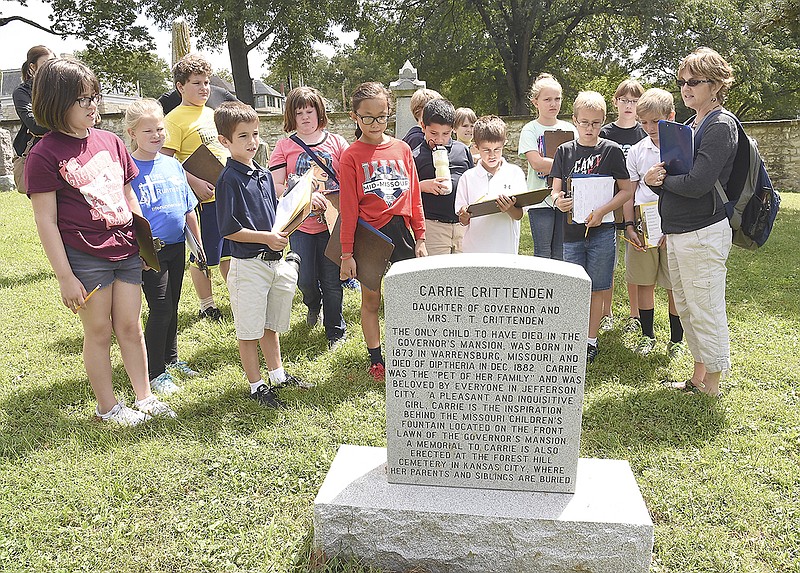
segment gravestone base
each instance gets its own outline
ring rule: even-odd
[[[386,473],[386,449],[342,444],[315,500],[314,509],[314,547],[325,558],[352,558],[385,572],[474,573],[575,573],[646,573],[649,569],[653,544],[653,525],[630,467],[624,460],[579,459],[575,494],[476,489],[388,483]]]

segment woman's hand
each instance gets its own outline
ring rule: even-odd
[[[665,162],[661,162],[654,165],[645,173],[644,182],[651,187],[658,187],[662,186],[666,175]]]

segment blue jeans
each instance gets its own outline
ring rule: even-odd
[[[614,270],[616,251],[616,230],[614,224],[605,224],[598,227],[590,228],[587,237],[582,241],[564,243],[564,261],[577,264],[584,268],[592,281],[591,290],[595,292],[611,289]]]
[[[558,260],[563,260],[563,227],[565,215],[560,210],[549,208],[534,208],[528,210],[528,214],[534,245],[534,256],[536,256]]]
[[[342,310],[343,300],[343,290],[339,275],[339,267],[325,256],[324,252],[330,237],[328,230],[317,234],[309,234],[298,230],[290,235],[290,248],[302,258],[299,270],[298,286],[303,296],[303,302],[310,310],[315,311],[323,310],[323,323],[328,341],[336,340],[345,335],[345,323]]]

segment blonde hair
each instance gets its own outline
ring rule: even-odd
[[[415,120],[420,121],[424,107],[430,100],[442,98],[441,94],[434,90],[423,88],[414,92],[410,101],[410,108]]]
[[[630,95],[637,98],[641,97],[645,90],[639,81],[632,79],[626,79],[619,84],[614,94],[614,99],[617,99],[625,95]]]
[[[658,88],[650,88],[640,96],[636,106],[636,112],[638,116],[648,115],[661,118],[667,118],[675,111],[673,95],[665,90]]]
[[[475,122],[473,134],[473,139],[476,145],[478,145],[483,142],[505,142],[507,137],[507,127],[504,121],[499,117],[495,115],[488,115],[480,118]]]
[[[531,103],[538,98],[543,88],[552,88],[558,90],[559,92],[563,92],[561,84],[549,73],[544,72],[539,74],[532,84],[529,94]]]
[[[454,122],[453,127],[457,128],[464,124],[468,122],[474,124],[477,119],[475,112],[471,108],[465,107],[460,107],[455,110]]]
[[[126,128],[131,130],[135,129],[139,121],[144,117],[153,117],[157,119],[164,119],[163,109],[157,100],[150,98],[142,98],[131,103],[126,110],[124,119]]]
[[[678,68],[677,75],[680,76],[682,72],[688,70],[691,75],[700,78],[706,78],[714,82],[714,86],[718,89],[717,96],[723,103],[734,81],[733,70],[729,63],[718,53],[713,49],[706,47],[700,47],[684,58],[681,62]]]
[[[580,91],[573,104],[573,116],[577,118],[578,113],[582,110],[597,111],[602,111],[605,118],[607,109],[604,97],[599,93],[595,91]]]

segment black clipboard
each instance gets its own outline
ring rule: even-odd
[[[659,120],[658,125],[660,157],[665,164],[665,168],[668,175],[681,175],[688,174],[693,165],[694,155],[694,131],[690,126],[667,120]]]
[[[132,213],[136,239],[139,249],[139,255],[150,268],[160,272],[160,263],[157,254],[163,244],[161,240],[153,237],[150,225],[147,219],[135,213]]]

